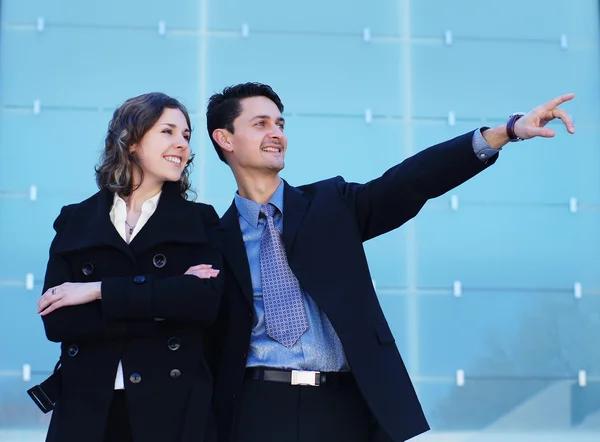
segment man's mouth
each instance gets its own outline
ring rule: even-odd
[[[281,153],[283,149],[281,146],[266,146],[261,149],[261,150],[267,152]]]

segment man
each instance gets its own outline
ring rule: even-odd
[[[543,126],[557,117],[563,121],[570,133],[575,133],[572,121],[558,105],[573,98],[572,94],[560,97],[523,115],[512,115],[506,125],[479,129],[420,152],[365,185],[349,183],[338,177],[294,188],[279,177],[287,150],[282,103],[270,86],[254,83],[232,86],[210,98],[207,113],[208,132],[219,157],[232,169],[238,188],[234,201],[222,219],[227,278],[216,342],[220,354],[216,368],[215,409],[221,439],[228,442],[404,441],[430,429],[375,294],[362,242],[395,229],[416,215],[427,200],[443,194],[495,163],[500,149],[511,140],[554,136],[554,131]]]

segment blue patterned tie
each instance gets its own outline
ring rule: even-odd
[[[298,281],[289,266],[281,233],[275,226],[273,216],[277,208],[271,204],[261,205],[260,214],[266,218],[266,223],[260,244],[260,262],[262,286],[265,314],[266,329],[267,335],[279,342],[287,348],[291,348],[308,328],[308,323],[304,307],[302,292]]]

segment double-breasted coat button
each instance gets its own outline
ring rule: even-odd
[[[181,371],[177,369],[174,369],[170,371],[170,376],[172,379],[176,379],[180,377],[181,375]]]
[[[132,373],[129,379],[131,383],[136,384],[140,383],[142,378],[141,379],[141,375],[138,373]]]
[[[71,357],[75,357],[79,353],[79,349],[78,345],[74,344],[70,344],[67,350],[68,355]]]
[[[173,351],[177,351],[180,347],[181,346],[180,339],[176,337],[173,337],[168,340],[168,348]]]
[[[88,276],[92,275],[94,271],[94,265],[90,262],[85,262],[82,266],[81,270],[83,274],[83,275]]]
[[[143,276],[136,276],[135,278],[134,276],[133,282],[137,284],[141,284],[145,282],[146,278]]]
[[[153,258],[153,263],[156,268],[162,268],[166,265],[167,259],[165,255],[161,254],[156,254]]]

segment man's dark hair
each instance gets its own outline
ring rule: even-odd
[[[281,113],[284,111],[284,106],[279,97],[270,86],[264,84],[252,82],[225,87],[222,92],[213,94],[209,99],[206,113],[208,134],[219,157],[222,161],[226,163],[223,151],[212,135],[213,131],[217,129],[225,129],[234,134],[234,129],[233,122],[242,112],[240,101],[246,98],[261,96],[268,98],[275,103]]]

